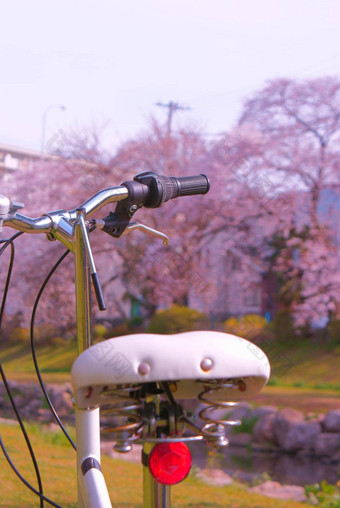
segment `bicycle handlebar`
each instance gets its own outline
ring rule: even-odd
[[[151,208],[159,207],[165,202],[176,197],[207,193],[210,187],[208,178],[204,174],[187,177],[168,177],[150,172],[137,174],[133,181],[124,182],[121,186],[108,188],[100,191],[88,199],[78,207],[69,211],[59,210],[47,213],[38,218],[31,218],[18,213],[10,207],[7,214],[2,210],[1,219],[4,226],[9,226],[15,229],[29,233],[50,233],[61,218],[74,222],[77,217],[77,210],[82,209],[86,218],[88,218],[107,204],[122,201],[122,203],[118,203],[121,215],[127,215],[120,220],[129,221],[135,211],[143,206]],[[10,202],[5,198],[2,203]]]

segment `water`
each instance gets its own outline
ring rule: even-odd
[[[217,452],[201,443],[192,443],[190,446],[193,461],[193,465],[203,469],[209,468],[216,469],[220,469],[234,478],[249,483],[261,477],[266,474],[273,480],[278,481],[282,484],[291,484],[304,486],[320,482],[324,480],[331,484],[335,484],[339,479],[339,463],[324,459],[307,456],[302,456],[280,452],[260,452],[252,450],[248,447],[243,446],[231,445],[229,447]]]

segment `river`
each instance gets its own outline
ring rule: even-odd
[[[231,445],[227,448],[216,451],[201,443],[191,443],[190,448],[193,461],[193,465],[202,469],[210,468],[215,469],[220,469],[231,476],[245,482],[250,483],[259,478],[263,478],[267,475],[273,480],[278,481],[283,484],[291,484],[304,486],[320,482],[325,479],[328,483],[334,484],[338,482],[339,478],[339,462],[331,462],[324,459],[281,452],[263,452],[255,451],[248,447],[235,445]]]

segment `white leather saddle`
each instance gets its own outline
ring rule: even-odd
[[[266,383],[270,374],[270,363],[262,350],[250,342],[237,336],[215,331],[193,331],[171,335],[145,334],[130,335],[109,339],[99,343],[84,351],[75,361],[72,368],[71,375],[77,406],[81,408],[92,407],[103,403],[101,395],[103,388],[110,389],[127,385],[140,385],[146,383],[170,381],[174,397],[179,399],[196,398],[204,385],[232,381],[236,389],[231,391],[219,390],[218,400],[240,400],[253,396],[259,392]]]

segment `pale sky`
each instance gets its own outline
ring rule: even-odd
[[[150,114],[165,121],[167,112],[165,108],[156,107],[155,102],[175,101],[192,109],[176,113],[173,127],[189,123],[198,124],[208,135],[231,129],[241,110],[242,100],[263,86],[267,80],[282,77],[305,79],[328,75],[340,75],[340,0],[57,0],[11,0],[2,4],[0,38],[0,143],[40,150],[42,136],[42,118],[47,109],[45,138],[47,143],[60,130],[66,132],[70,128],[82,128],[92,123],[100,126],[107,122],[105,144],[114,146],[145,128]],[[64,111],[50,105],[64,105]]]

